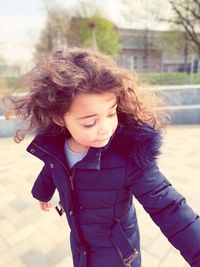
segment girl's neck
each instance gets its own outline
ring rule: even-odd
[[[82,145],[78,143],[71,137],[68,139],[67,138],[67,143],[69,147],[72,152],[82,153],[83,152],[87,152],[89,149],[89,147]]]

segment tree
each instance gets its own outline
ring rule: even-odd
[[[150,51],[155,48],[154,47],[154,41],[155,37],[152,28],[155,29],[154,25],[153,24],[155,21],[155,9],[157,12],[157,4],[155,1],[141,0],[136,1],[130,0],[119,0],[121,6],[121,10],[120,14],[128,28],[134,28],[138,30],[136,30],[136,34],[134,37],[134,42],[138,45],[136,46],[142,50],[143,50],[142,61],[142,63],[144,71],[148,71],[148,69],[150,65],[149,57],[151,53]]]
[[[146,68],[144,68],[147,72],[149,65],[149,57],[150,51],[154,46],[153,41],[153,37],[151,33],[148,28],[145,28],[143,32],[142,40],[142,44],[141,48],[142,46],[144,50],[143,63],[143,67],[146,66]]]
[[[172,29],[174,30],[165,31],[160,34],[156,43],[156,49],[163,54],[168,58],[174,58],[177,54],[179,57],[183,55],[184,59],[184,66],[180,69],[183,71],[188,71],[188,65],[190,61],[189,54],[190,56],[193,52],[194,48],[191,42],[191,41],[188,40],[184,31],[180,31],[179,29]]]
[[[73,18],[70,25],[70,30],[68,34],[69,43],[70,47],[75,45],[81,47],[91,47],[95,49],[99,49],[99,50],[108,54],[115,55],[120,51],[121,47],[119,43],[119,34],[116,27],[108,20],[104,18],[97,14],[90,17],[81,17],[81,16]]]
[[[36,49],[35,56],[36,59],[42,55],[45,54],[54,52],[59,49],[64,49],[71,46],[86,47],[92,47],[108,54],[115,55],[120,51],[119,39],[119,35],[117,29],[112,22],[102,16],[100,12],[93,8],[94,15],[90,15],[84,11],[88,10],[85,5],[79,6],[76,12],[72,16],[69,10],[63,7],[53,6],[48,6],[47,1],[45,8],[47,12],[47,16],[45,24],[43,29],[41,32],[39,40],[35,48]]]
[[[200,27],[200,0],[169,0],[172,10],[172,17],[166,20],[171,23],[180,27],[180,29],[184,30],[187,40],[188,40],[193,43],[196,49],[199,60],[200,60],[200,31],[199,33]]]
[[[67,11],[61,8],[57,7],[56,8],[52,8],[48,10],[47,11],[47,15],[45,24],[40,34],[39,40],[35,47],[35,53],[34,57],[37,59],[38,58],[42,55],[54,52],[58,49],[63,49],[67,47],[68,46],[67,42],[67,38],[69,29],[69,23],[70,19]]]

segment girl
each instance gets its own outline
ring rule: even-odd
[[[96,52],[78,49],[73,49],[65,53],[60,52],[45,59],[33,69],[30,75],[31,92],[28,97],[17,102],[16,107],[18,114],[30,122],[29,130],[33,130],[38,134],[26,150],[45,162],[44,166],[37,178],[32,189],[33,197],[39,200],[40,205],[43,210],[48,211],[52,206],[50,201],[56,188],[61,200],[56,208],[61,216],[64,211],[71,229],[70,242],[75,267],[141,267],[141,262],[139,230],[135,208],[132,199],[132,195],[136,197],[173,246],[177,248],[188,263],[194,267],[200,267],[200,219],[186,203],[184,197],[177,192],[157,167],[156,160],[159,153],[162,132],[165,122],[158,112],[158,99],[140,89],[136,78],[125,70],[118,68],[114,62],[109,58]],[[19,129],[14,140],[19,143],[23,138],[25,131]]]

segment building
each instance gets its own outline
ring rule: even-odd
[[[120,37],[120,41],[122,49],[117,61],[122,66],[138,72],[177,72],[190,71],[191,61],[194,60],[194,52],[189,49],[185,45],[178,48],[174,44],[170,46],[169,41],[165,42],[162,37],[165,34],[170,32],[165,32],[149,30],[146,29],[142,30],[124,29],[119,29]]]

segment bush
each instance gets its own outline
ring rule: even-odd
[[[139,78],[142,83],[156,85],[176,85],[191,84],[190,81],[191,77],[190,74],[186,73],[182,73],[176,72],[172,73],[168,72],[164,72],[162,73],[139,73]],[[193,84],[200,84],[200,73],[193,73],[192,85]]]

